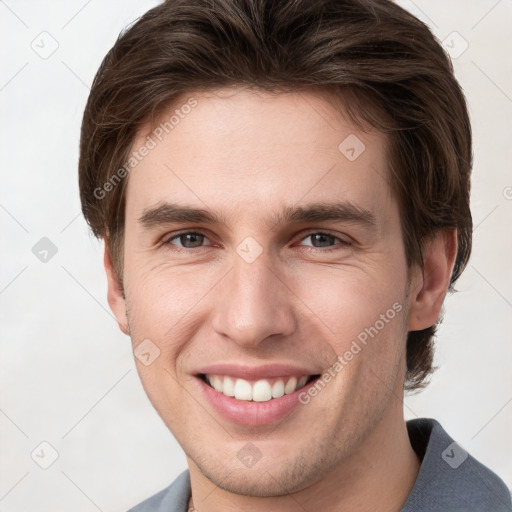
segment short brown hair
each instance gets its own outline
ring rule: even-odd
[[[111,251],[117,275],[122,283],[122,261],[125,178],[118,187],[116,180],[127,159],[139,128],[185,94],[228,86],[241,86],[276,92],[319,91],[340,99],[353,122],[362,127],[364,123],[389,135],[388,164],[392,189],[399,205],[403,238],[408,268],[415,263],[423,266],[422,249],[426,241],[439,230],[457,230],[457,256],[450,283],[450,291],[465,267],[471,253],[472,223],[469,201],[472,160],[471,128],[464,95],[454,75],[450,59],[426,25],[390,0],[169,0],[149,11],[122,33],[104,59],[94,80],[83,118],[80,144],[79,177],[82,211],[94,234],[104,239]],[[408,333],[406,390],[425,388],[427,378],[433,371],[434,337],[439,320],[429,328]]]

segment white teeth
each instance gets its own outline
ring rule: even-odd
[[[291,394],[297,387],[297,380],[295,377],[291,377],[288,381],[285,387],[285,394]]]
[[[227,396],[231,397],[235,396],[235,383],[233,379],[229,377],[224,377],[223,388],[221,391]]]
[[[309,376],[303,376],[298,379],[295,376],[278,380],[271,384],[267,379],[260,379],[252,384],[247,380],[239,378],[235,379],[231,377],[218,375],[206,375],[206,379],[215,390],[222,393],[227,396],[240,400],[262,402],[281,397],[285,394],[290,394],[305,385]]]
[[[223,388],[223,386],[221,378],[218,376],[213,376],[211,380],[211,384],[217,391],[222,392]]]
[[[235,384],[234,391],[234,395],[236,399],[241,400],[252,400],[252,389],[251,385],[248,381],[241,379],[237,379]]]
[[[258,380],[254,385],[252,391],[252,400],[260,402],[269,401],[272,397],[272,389],[270,383],[266,380]]]
[[[284,389],[285,391],[284,382],[281,380],[277,380],[272,387],[272,397],[274,398],[278,398],[284,395]]]

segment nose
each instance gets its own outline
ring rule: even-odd
[[[217,287],[216,304],[213,314],[212,326],[216,332],[229,338],[238,345],[250,348],[258,347],[271,336],[289,336],[295,331],[297,315],[294,310],[295,304],[293,293],[278,273],[277,266],[263,253],[254,261],[249,263],[239,256],[235,255],[232,269]]]

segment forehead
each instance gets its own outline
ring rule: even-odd
[[[386,137],[377,131],[363,133],[350,122],[337,103],[314,92],[270,94],[266,92],[234,88],[227,88],[213,91],[183,95],[156,120],[141,126],[131,151],[137,151],[145,145],[151,147],[130,173],[127,192],[127,211],[139,216],[148,208],[165,201],[211,207],[225,215],[251,218],[256,213],[262,216],[266,210],[280,210],[284,206],[346,199],[365,208],[385,210],[391,190],[387,182]]]

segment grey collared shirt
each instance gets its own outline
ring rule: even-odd
[[[436,420],[427,417],[407,421],[407,427],[411,445],[422,461],[419,473],[407,501],[399,512],[512,512],[512,504],[510,491],[502,480],[492,471],[469,454],[451,438]],[[180,474],[172,484],[128,511],[129,512],[186,512],[191,491],[189,471],[187,470]]]

